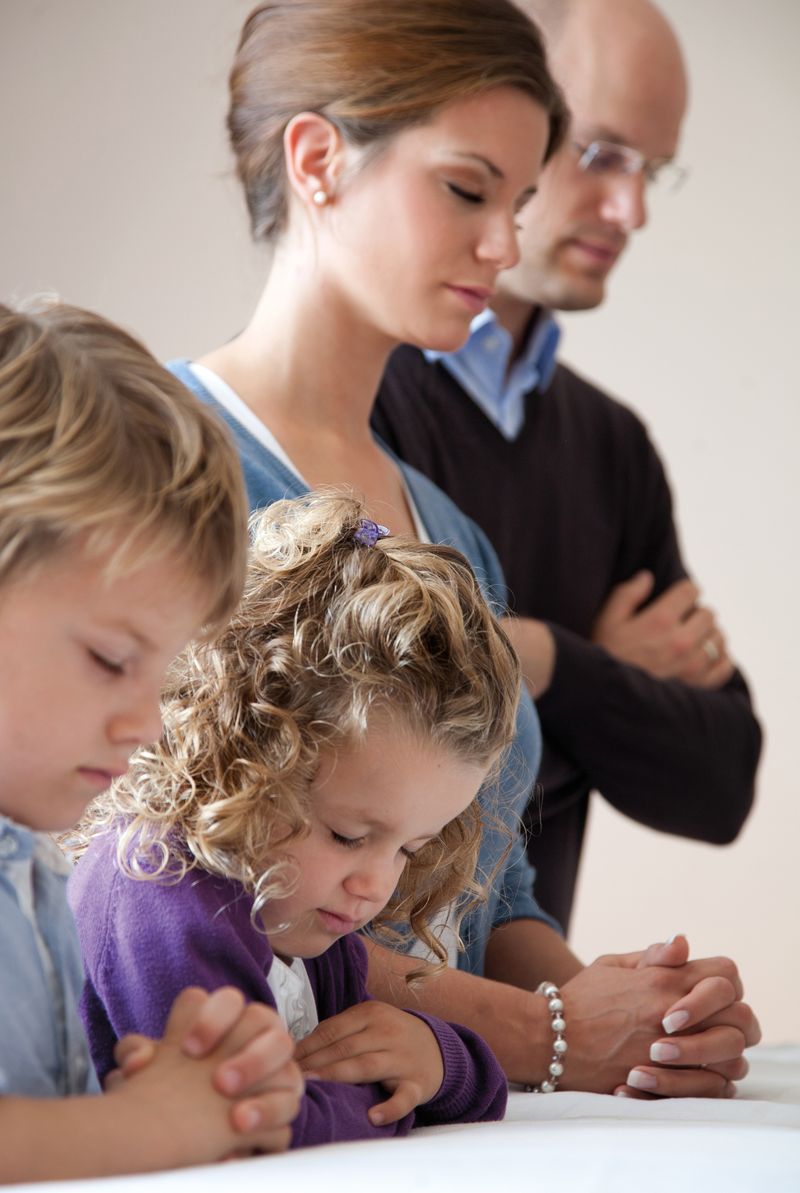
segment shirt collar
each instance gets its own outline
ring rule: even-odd
[[[540,309],[523,352],[509,370],[508,365],[513,349],[511,334],[500,324],[490,307],[472,321],[468,342],[455,352],[447,353],[425,350],[427,361],[440,361],[508,441],[515,439],[523,426],[525,414],[525,396],[535,390],[543,393],[551,382],[556,364],[556,353],[560,337],[560,329],[551,313],[544,308]]]

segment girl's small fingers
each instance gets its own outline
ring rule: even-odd
[[[397,1065],[390,1063],[390,1058],[384,1053],[366,1052],[346,1059],[335,1059],[324,1065],[315,1062],[312,1069],[316,1079],[348,1084],[361,1084],[381,1082],[392,1079],[396,1074]]]
[[[307,1036],[297,1044],[295,1054],[298,1061],[327,1048],[336,1047],[343,1041],[363,1032],[369,1025],[370,1018],[360,1010],[365,1007],[371,1007],[373,1003],[362,1003],[322,1022]]]
[[[368,1112],[369,1121],[375,1126],[381,1126],[399,1121],[413,1110],[419,1103],[421,1093],[416,1083],[411,1081],[401,1081],[389,1099],[372,1107]]]
[[[712,1066],[716,1068],[719,1063],[736,1060],[741,1057],[746,1045],[744,1035],[736,1027],[716,1026],[695,1033],[660,1039],[650,1046],[649,1060],[662,1065],[689,1066]]]
[[[735,1096],[735,1085],[720,1073],[710,1069],[672,1069],[637,1066],[628,1073],[626,1085],[637,1091],[662,1097],[693,1097],[726,1098]]]
[[[319,1072],[341,1062],[349,1061],[364,1055],[384,1050],[385,1040],[363,1030],[354,1034],[338,1039],[334,1042],[320,1047],[313,1051],[301,1054],[299,1048],[294,1054],[302,1069]]]

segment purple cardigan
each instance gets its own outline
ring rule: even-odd
[[[176,885],[128,879],[115,863],[115,836],[111,833],[95,840],[69,880],[69,896],[77,923],[87,980],[80,1006],[93,1059],[101,1080],[113,1065],[113,1045],[128,1031],[161,1037],[173,999],[184,987],[194,984],[210,991],[227,984],[239,987],[248,999],[276,1006],[266,979],[273,957],[268,938],[254,929],[250,917],[252,901],[240,885],[195,869]],[[366,1110],[388,1096],[378,1084],[352,1085],[309,1080],[293,1129],[292,1146],[405,1134],[416,1125],[495,1120],[503,1117],[507,1094],[504,1074],[487,1045],[469,1029],[420,1014],[437,1038],[444,1062],[444,1080],[435,1097],[396,1123],[377,1128],[370,1123]],[[349,935],[336,942],[327,952],[306,962],[320,1022],[366,999],[366,950],[358,935]]]

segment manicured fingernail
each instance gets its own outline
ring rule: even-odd
[[[688,1012],[684,1011],[678,1011],[666,1016],[662,1022],[664,1029],[667,1034],[672,1034],[680,1030],[688,1022],[690,1017]]]
[[[627,1090],[620,1088],[614,1091],[614,1096],[618,1097],[622,1097],[626,1098],[630,1096]]]
[[[193,1056],[197,1056],[202,1052],[203,1048],[202,1042],[199,1037],[192,1035],[188,1035],[184,1041],[183,1046],[183,1051],[188,1055]]]
[[[681,932],[671,935],[666,942],[667,946],[671,944],[680,937],[685,937],[685,934]]]
[[[234,1094],[241,1088],[242,1082],[241,1076],[237,1070],[231,1068],[221,1069],[218,1074],[217,1083],[224,1093],[229,1094]]]
[[[371,1123],[377,1126],[382,1125],[384,1121],[384,1117],[382,1113],[378,1111],[370,1111],[369,1115]]]
[[[681,1049],[677,1045],[670,1043],[654,1043],[650,1049],[650,1059],[655,1062],[667,1062],[679,1059],[681,1055]]]
[[[638,1069],[632,1069],[627,1076],[627,1084],[633,1088],[645,1091],[652,1091],[656,1089],[658,1084],[657,1080],[653,1075]]]

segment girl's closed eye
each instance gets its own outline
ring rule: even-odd
[[[447,185],[452,194],[460,199],[472,204],[479,204],[484,202],[484,198],[483,193],[472,191],[450,181]]]
[[[330,828],[331,838],[338,844],[344,847],[353,849],[361,846],[366,838],[362,837],[351,838],[339,833]]]

